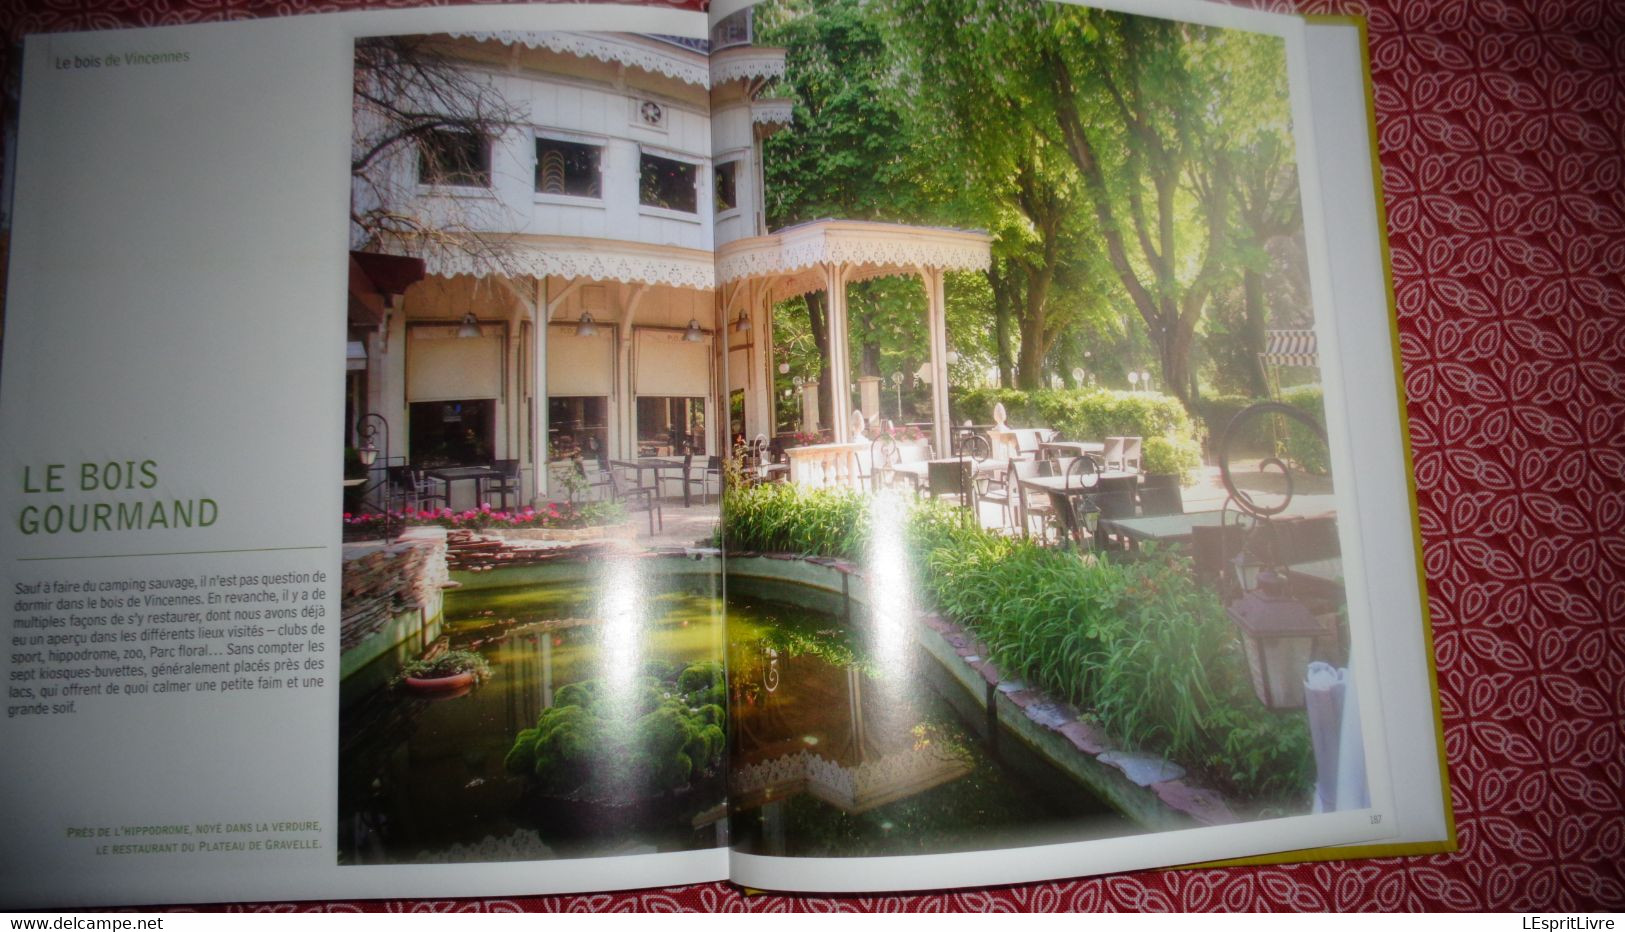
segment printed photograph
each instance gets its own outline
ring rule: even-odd
[[[340,779],[340,863],[357,864],[518,860],[670,852],[726,843],[724,642],[717,526],[729,437],[713,257],[713,203],[738,194],[712,160],[711,69],[703,40],[607,33],[476,33],[358,39],[356,46],[343,456],[345,471]]]
[[[1012,848],[1368,807],[1359,718],[1344,696],[1349,649],[1340,542],[1282,38],[1034,0],[771,0],[728,17],[712,34],[713,73],[773,57],[775,75],[713,97],[714,136],[740,206],[716,218],[718,293],[728,327],[728,403],[746,438],[722,495],[727,560],[732,844],[750,855],[832,858]]]

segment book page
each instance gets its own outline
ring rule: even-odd
[[[755,112],[766,193],[763,217],[717,233],[725,318],[747,322],[730,336],[729,381],[744,409],[741,480],[724,499],[732,735],[733,879],[766,889],[875,890],[1000,883],[1382,840],[1444,838],[1433,719],[1409,714],[1390,742],[1385,709],[1428,701],[1427,650],[1415,587],[1374,582],[1417,574],[1395,396],[1362,388],[1374,366],[1391,387],[1395,367],[1380,269],[1351,266],[1350,255],[1378,255],[1369,176],[1318,172],[1320,134],[1364,140],[1358,63],[1335,57],[1314,86],[1303,21],[1199,4],[1162,4],[1129,13],[1062,5],[903,0],[857,7],[780,2],[713,7],[714,61],[782,55],[784,77],[713,107]],[[1417,791],[1396,811],[1394,766]]]
[[[723,639],[715,529],[724,428],[712,300],[710,139],[703,16],[667,10],[559,7],[300,17],[216,26],[36,37],[28,41],[0,416],[5,442],[0,571],[8,598],[3,787],[11,817],[0,851],[0,900],[18,906],[344,897],[481,895],[681,884],[725,876]]]

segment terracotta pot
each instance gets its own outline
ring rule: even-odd
[[[426,678],[405,677],[405,683],[412,689],[423,691],[437,691],[452,690],[472,686],[476,675],[471,671],[465,671],[447,676]]]

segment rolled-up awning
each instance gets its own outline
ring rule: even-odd
[[[1315,332],[1311,330],[1272,330],[1266,332],[1265,351],[1259,355],[1262,361],[1267,365],[1318,367],[1318,350]]]

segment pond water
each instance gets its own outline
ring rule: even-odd
[[[698,662],[722,660],[722,629],[716,577],[704,573],[672,574],[646,571],[651,561],[618,561],[594,566],[581,581],[448,592],[444,613],[452,648],[477,650],[491,662],[493,678],[462,695],[439,697],[386,686],[344,712],[340,724],[340,863],[379,863],[522,860],[690,850],[722,844],[724,783],[721,766],[701,775],[685,790],[616,806],[594,798],[547,796],[527,779],[509,773],[503,762],[520,731],[532,727],[560,690],[575,682],[643,676],[651,660],[664,674]]]
[[[1137,827],[1001,728],[989,742],[984,709],[919,646],[886,644],[884,626],[871,623],[860,604],[849,607],[841,595],[765,581],[729,577],[728,613],[734,795],[730,827],[735,850],[758,855],[818,857],[886,856],[1003,848],[1076,841],[1133,833]]]
[[[340,721],[340,860],[341,864],[521,860],[689,850],[728,843],[755,854],[829,857],[921,853],[1042,844],[1133,832],[1134,827],[1007,734],[989,743],[982,709],[917,646],[875,643],[872,626],[837,595],[786,583],[730,579],[726,646],[715,577],[701,572],[670,572],[672,561],[632,560],[594,564],[582,580],[448,592],[445,627],[453,647],[479,651],[492,663],[493,678],[463,694],[435,697],[388,686],[351,705]],[[660,674],[670,682],[688,665],[721,660],[727,653],[735,806],[726,813],[723,768],[698,769],[685,787],[614,805],[590,788],[559,797],[503,766],[511,747],[569,684]]]

